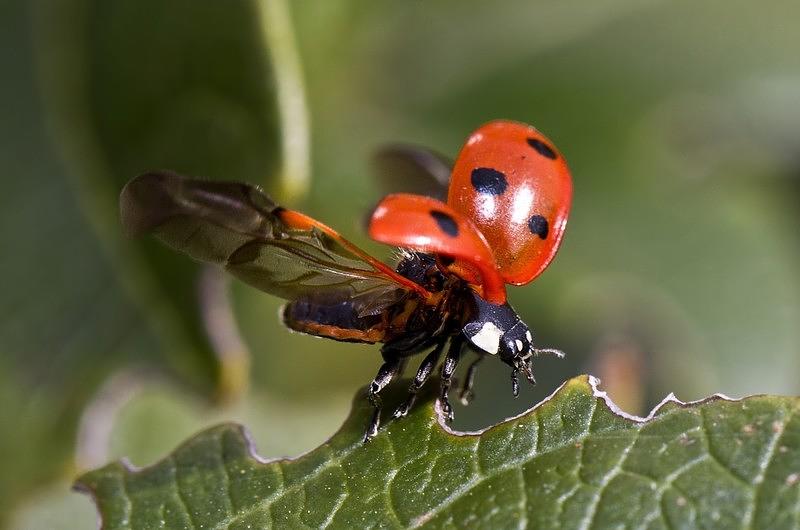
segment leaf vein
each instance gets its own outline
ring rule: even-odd
[[[349,491],[346,491],[339,495],[339,496],[333,510],[331,512],[321,526],[321,528],[326,529],[330,526],[336,514],[340,509],[343,505],[346,499],[349,495]],[[347,489],[346,481],[343,486]]]
[[[786,425],[793,420],[796,409],[794,409],[787,415],[781,415],[779,419],[773,421],[773,435],[768,443],[763,455],[759,460],[759,467],[758,472],[753,479],[753,490],[752,501],[744,515],[742,528],[752,528],[753,518],[757,512],[766,473],[772,462],[776,449],[786,430]],[[776,426],[776,422],[780,422]]]
[[[188,503],[184,495],[184,493],[181,487],[181,483],[178,477],[179,467],[173,455],[169,455],[168,460],[173,468],[175,479],[175,488],[179,504],[183,507],[192,528],[198,528],[198,525],[191,511]]]
[[[121,477],[121,485],[123,493],[123,497],[125,501],[124,511],[125,515],[125,519],[128,523],[128,529],[132,526],[130,524],[133,508],[133,504],[129,492],[127,483],[129,475],[127,472],[123,472]]]
[[[229,469],[224,459],[224,444],[222,435],[221,434],[216,438],[219,446],[219,452],[220,464],[224,471],[223,475],[224,479],[223,489],[225,490],[225,497],[229,506],[228,511],[229,516],[233,514],[236,509],[232,494],[231,485],[232,483]]]
[[[387,487],[383,493],[384,503],[387,509],[388,513],[392,516],[399,527],[405,526],[401,523],[400,518],[392,493],[392,485],[400,467],[400,463],[397,459],[397,454],[391,437],[387,437],[388,445],[391,451],[391,455],[393,463],[393,471],[387,482]],[[411,465],[410,461],[407,465]],[[427,453],[426,451],[423,455]]]
[[[674,481],[697,465],[710,459],[708,453],[704,453],[680,466],[664,477],[660,484],[656,490],[657,505],[654,509],[644,520],[640,528],[645,529],[649,523],[660,517],[664,519],[663,501],[666,490],[673,486]]]
[[[519,484],[521,489],[520,506],[519,505],[520,515],[518,528],[522,530],[526,529],[528,525],[528,515],[527,511],[528,495],[525,477],[522,467],[517,467],[519,480]]]
[[[272,503],[296,491],[301,491],[307,482],[317,477],[326,470],[336,466],[341,467],[341,459],[345,456],[349,454],[362,443],[360,440],[340,450],[338,454],[325,462],[303,478],[303,482],[297,483],[287,487],[285,476],[282,468],[283,462],[277,462],[273,469],[278,469],[283,491],[278,491],[254,505],[233,515],[222,522],[223,525],[230,526],[259,511],[265,509],[269,510]],[[274,514],[270,511],[274,521]]]
[[[555,519],[560,519],[564,513],[563,509],[566,502],[579,490],[582,482],[578,481],[566,492],[561,495],[556,499],[557,505],[557,510],[555,514]],[[565,521],[562,525],[563,526],[567,525]]]
[[[601,480],[596,493],[588,507],[585,515],[578,528],[581,530],[586,530],[592,526],[597,513],[598,507],[602,498],[606,491],[606,487],[615,477],[619,475],[628,456],[637,439],[636,435],[630,437],[630,442],[622,452],[618,461]]]
[[[465,482],[461,487],[455,490],[438,505],[433,509],[413,519],[407,528],[418,528],[432,519],[441,512],[450,506],[452,503],[466,492],[482,483],[499,475],[509,470],[529,462],[531,460],[523,461],[517,460],[497,467],[489,473],[482,476],[478,476],[470,481]],[[559,446],[537,454],[536,457],[547,455],[563,448],[563,446]],[[586,437],[575,439],[573,443],[584,443]],[[536,413],[537,421],[539,415]]]
[[[700,408],[700,416],[704,427],[700,430],[703,434],[703,439],[705,440],[706,450],[711,458],[722,470],[736,481],[748,489],[752,489],[752,485],[742,477],[735,473],[723,463],[720,457],[714,451],[708,429],[708,420],[705,413]]]

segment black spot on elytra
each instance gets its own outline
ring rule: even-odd
[[[546,239],[549,231],[549,224],[546,218],[540,215],[534,215],[529,219],[528,226],[532,234],[537,235],[542,239]]]
[[[459,230],[456,221],[448,214],[444,212],[436,210],[432,210],[430,214],[437,223],[440,229],[448,235],[452,237],[458,236]]]
[[[503,173],[494,169],[482,167],[474,169],[471,174],[471,184],[478,193],[496,195],[500,195],[504,193],[508,185],[506,177]]]
[[[553,160],[557,159],[557,155],[553,149],[548,145],[540,140],[536,138],[528,138],[527,141],[528,144],[541,155]]]

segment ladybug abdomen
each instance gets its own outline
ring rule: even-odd
[[[334,302],[324,302],[311,299],[300,299],[287,303],[283,308],[281,314],[283,323],[292,330],[307,334],[329,338],[340,341],[370,343],[384,342],[386,330],[386,319],[384,314],[378,314],[360,315],[353,300],[342,300]]]

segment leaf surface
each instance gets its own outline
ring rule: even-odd
[[[790,528],[797,523],[800,463],[800,424],[795,415],[798,399],[757,395],[739,401],[717,396],[687,405],[669,397],[645,419],[622,414],[597,387],[596,379],[584,375],[570,380],[545,401],[521,415],[478,433],[457,433],[441,427],[436,403],[431,395],[404,420],[390,422],[370,444],[362,445],[361,438],[370,410],[360,395],[342,429],[322,446],[299,458],[265,461],[258,457],[243,427],[227,423],[200,433],[155,465],[137,471],[119,461],[80,477],[77,487],[93,494],[106,528],[260,528],[264,527],[509,528]]]

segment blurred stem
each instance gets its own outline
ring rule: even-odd
[[[199,290],[198,295],[204,327],[215,352],[220,360],[220,372],[217,391],[218,401],[227,402],[243,394],[247,387],[248,382],[250,354],[248,349],[244,343],[235,319],[228,288],[228,278],[221,269],[207,264],[203,269],[198,284]]]
[[[264,47],[269,53],[274,73],[282,135],[282,178],[284,199],[291,198],[305,193],[309,186],[310,150],[309,118],[305,95],[305,88],[288,5],[286,0],[256,0],[256,6],[259,14],[261,31]]]
[[[136,394],[140,392],[145,381],[153,381],[158,375],[139,369],[125,369],[108,378],[99,389],[88,403],[81,416],[76,437],[75,464],[78,470],[90,469],[103,464],[109,459],[110,442],[115,419],[122,408],[133,399]]]

